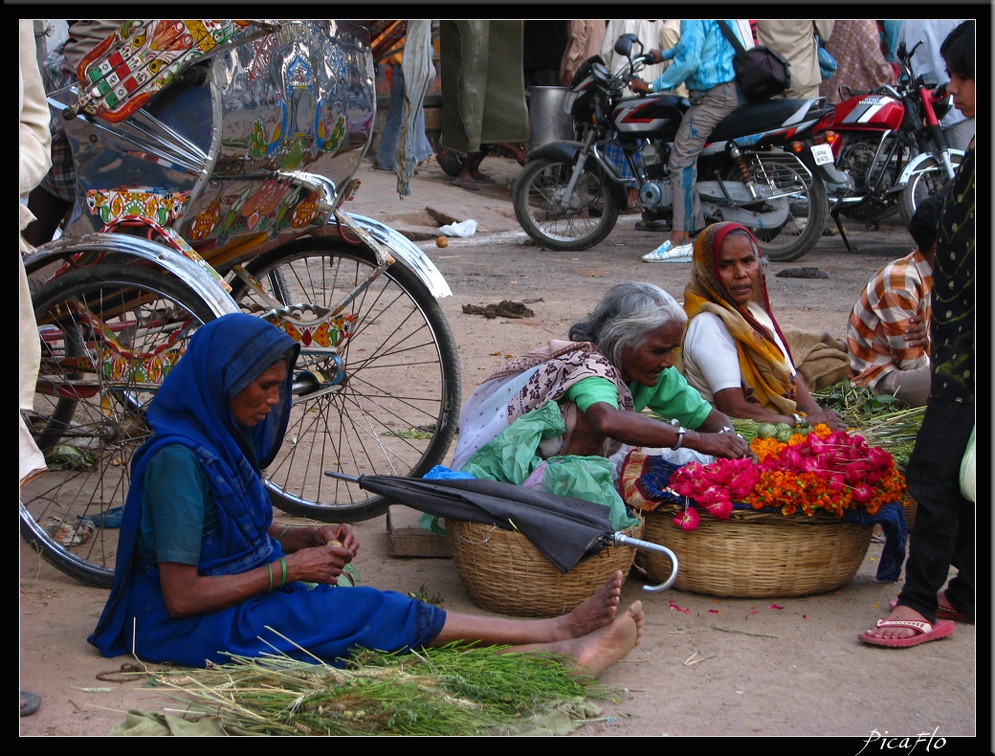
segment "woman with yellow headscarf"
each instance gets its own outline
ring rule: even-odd
[[[699,235],[694,244],[692,277],[685,291],[684,308],[689,318],[678,362],[679,368],[690,384],[718,409],[729,416],[793,425],[824,423],[834,430],[842,430],[846,427],[836,412],[820,409],[795,369],[784,337],[771,311],[764,275],[765,260],[751,231],[737,223],[723,222],[709,226]]]

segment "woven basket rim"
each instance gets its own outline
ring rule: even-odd
[[[790,515],[785,515],[778,511],[768,511],[749,509],[733,509],[729,518],[715,518],[702,507],[696,507],[711,519],[720,522],[724,520],[737,521],[762,521],[771,524],[798,525],[822,525],[834,523],[854,525],[863,523],[848,522],[839,517],[820,509],[810,514],[800,511]],[[667,502],[649,511],[642,511],[643,517],[658,514],[675,516],[686,508],[682,505]]]

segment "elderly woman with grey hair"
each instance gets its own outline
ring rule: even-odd
[[[672,449],[689,448],[711,456],[737,458],[749,455],[748,445],[734,433],[728,417],[708,404],[673,367],[674,350],[679,346],[687,317],[678,303],[662,289],[650,283],[626,282],[613,287],[585,320],[572,325],[568,341],[552,341],[544,348],[515,359],[490,376],[470,397],[460,416],[460,435],[453,466],[459,470],[483,447],[508,428],[554,403],[562,416],[562,432],[544,437],[536,453],[543,459],[561,455],[610,457],[624,445]],[[663,422],[641,413],[644,408],[673,421]]]

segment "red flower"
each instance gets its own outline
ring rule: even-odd
[[[700,516],[696,508],[688,506],[678,516],[674,518],[674,523],[679,527],[686,531],[690,531],[698,527],[700,520]]]

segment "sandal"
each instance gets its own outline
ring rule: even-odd
[[[966,615],[957,610],[951,606],[945,606],[938,602],[936,614],[936,619],[950,620],[970,624],[974,624],[974,620],[969,619]],[[889,607],[892,612],[898,606],[898,599],[894,599],[889,602]]]
[[[868,644],[886,647],[902,648],[909,647],[950,636],[955,632],[955,623],[949,620],[938,620],[934,625],[924,621],[906,620],[888,620],[883,618],[878,620],[875,626],[878,629],[898,627],[909,628],[915,630],[917,634],[906,638],[886,638],[869,635],[870,631],[857,635],[858,639]]]
[[[456,177],[451,180],[450,184],[472,191],[479,191],[479,187],[475,181],[471,178],[465,177]]]

